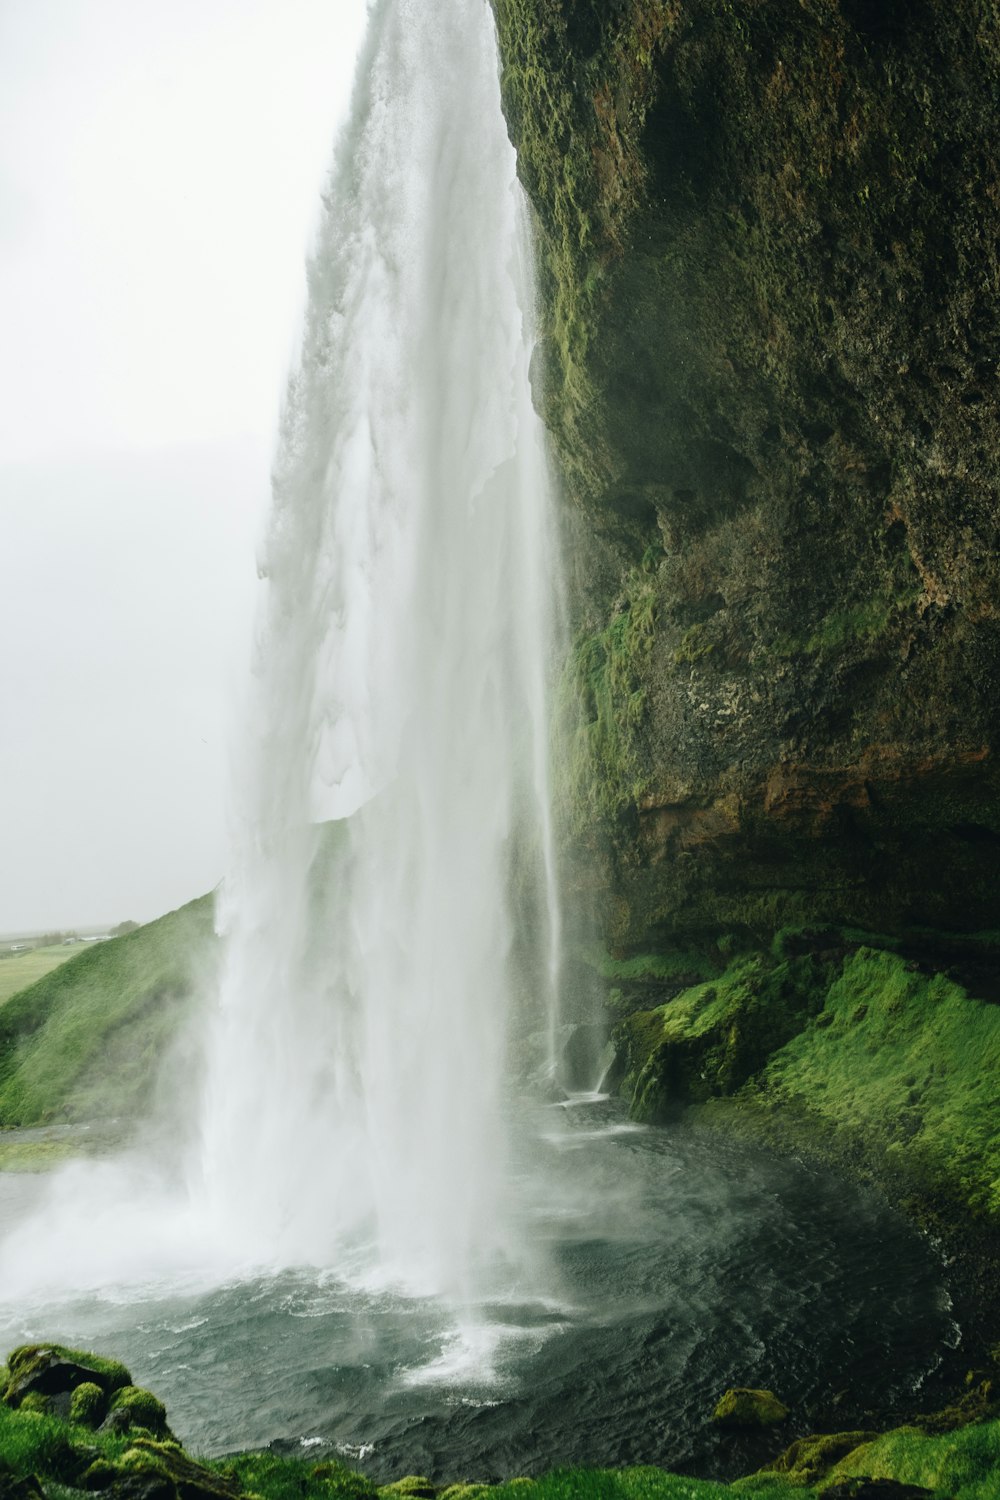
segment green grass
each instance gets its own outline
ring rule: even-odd
[[[911,1181],[987,1217],[1000,1218],[1000,1115],[996,1108],[996,1080],[1000,1075],[1000,1007],[973,998],[953,979],[923,971],[897,953],[862,944],[840,956],[788,956],[785,943],[771,953],[737,958],[720,977],[688,988],[662,1006],[629,1016],[614,1034],[625,1073],[623,1087],[636,1117],[656,1121],[680,1104],[703,1104],[733,1096],[763,1108],[775,1121],[799,1119],[821,1139],[860,1146],[906,1174]]]
[[[815,1492],[809,1489],[794,1488],[776,1476],[740,1482],[734,1488],[709,1480],[699,1480],[671,1474],[657,1468],[642,1467],[618,1471],[579,1469],[557,1470],[534,1481],[520,1480],[498,1486],[490,1491],[491,1500],[730,1500],[737,1494],[757,1496],[759,1500],[790,1500],[792,1496],[810,1500]]]
[[[27,952],[0,958],[0,1005],[19,991],[33,984],[57,967],[81,953],[77,945],[59,945],[34,949]]]
[[[1000,1215],[1000,1119],[996,1107],[996,1080],[1000,1073],[1000,1008],[970,998],[960,986],[942,975],[924,975],[897,955],[864,947],[845,958],[841,973],[828,990],[822,1010],[771,1059],[760,1081],[771,1102],[802,1101],[832,1127],[875,1135],[898,1161],[942,1179],[974,1210]]]
[[[897,1429],[856,1450],[836,1466],[825,1483],[852,1476],[862,1475],[876,1479],[892,1479],[930,1489],[935,1496],[956,1500],[996,1500],[1000,1492],[1000,1421],[991,1421],[962,1428],[941,1436],[926,1436],[913,1427]]]
[[[214,940],[212,896],[203,897],[125,936],[87,947],[33,984],[13,995],[0,1010],[0,1126],[26,1126],[57,1119],[94,1120],[136,1115],[141,1109],[164,1050],[176,1034],[192,996],[199,972],[210,963]]]

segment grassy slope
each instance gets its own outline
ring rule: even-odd
[[[951,978],[923,972],[897,954],[862,945],[838,955],[799,957],[770,954],[738,959],[717,979],[691,987],[661,1006],[629,1016],[616,1033],[625,1073],[624,1088],[638,1117],[662,1120],[676,1107],[736,1095],[780,1118],[791,1113],[810,1118],[843,1143],[853,1139],[934,1190],[991,1219],[1000,1218],[1000,1117],[995,1106],[995,1080],[1000,1074],[1000,1007],[975,999]]]
[[[34,949],[25,953],[3,958],[0,962],[0,1005],[20,990],[33,984],[53,970],[80,953],[79,947],[60,945]]]
[[[132,1115],[138,1111],[162,1051],[176,1032],[200,970],[209,962],[213,939],[213,899],[207,895],[125,936],[89,947],[8,1000],[0,1011],[0,1127],[40,1124],[55,1118],[86,1120]]]

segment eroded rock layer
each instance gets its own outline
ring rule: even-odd
[[[1000,862],[1000,781],[996,747],[1000,691],[1000,401],[1000,15],[980,0],[496,0],[507,118],[540,231],[543,290],[537,392],[565,475],[574,639],[560,700],[568,747],[562,791],[565,820],[615,950],[724,929],[761,934],[792,922],[847,922],[878,930],[995,928]]]

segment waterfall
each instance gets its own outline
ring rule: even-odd
[[[547,691],[558,590],[544,445],[529,393],[532,269],[524,205],[501,112],[493,15],[484,0],[381,0],[372,10],[349,121],[335,153],[314,257],[300,357],[288,388],[273,479],[273,509],[260,569],[266,580],[240,786],[236,857],[219,909],[228,953],[210,1041],[196,1191],[204,1208],[253,1255],[287,1263],[356,1260],[377,1277],[464,1296],[517,1254],[509,1224],[507,1049],[514,1011],[537,1008],[528,1025],[555,1035],[558,926],[547,778]]]

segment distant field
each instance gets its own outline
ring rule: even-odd
[[[54,969],[80,952],[82,945],[61,945],[36,949],[9,957],[0,958],[0,1005],[17,992],[40,979]]]

